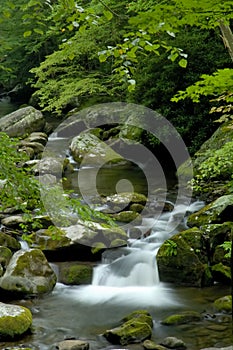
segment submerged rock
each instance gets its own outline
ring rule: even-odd
[[[56,349],[61,350],[88,350],[89,348],[89,343],[85,341],[81,340],[65,340],[56,344]]]
[[[115,328],[105,331],[103,335],[110,342],[114,344],[118,344],[125,345],[132,343],[138,343],[150,338],[152,334],[152,329],[153,323],[152,318],[148,312],[144,310],[138,310],[126,316],[122,321],[121,325]]]
[[[143,347],[147,350],[167,350],[167,347],[165,347],[161,345],[155,343],[155,342],[148,339],[143,342]]]
[[[202,319],[201,315],[197,312],[193,311],[185,311],[178,314],[174,314],[170,316],[169,316],[163,320],[162,321],[161,323],[164,325],[175,325],[184,324],[192,322],[200,321]]]
[[[32,324],[32,316],[30,310],[24,307],[16,305],[0,303],[0,339],[10,338],[14,338],[22,335],[27,331],[29,330]]]
[[[92,266],[84,264],[78,264],[72,263],[71,265],[61,266],[60,265],[59,274],[59,281],[65,284],[70,285],[90,284],[92,280],[92,276],[93,270]]]
[[[161,343],[163,345],[168,348],[173,349],[182,348],[186,348],[186,344],[180,339],[178,339],[175,337],[168,337],[164,339]]]
[[[0,287],[4,290],[17,293],[21,295],[38,295],[50,292],[54,287],[56,283],[56,276],[54,272],[50,266],[43,253],[38,249],[31,249],[26,251],[20,250],[13,255],[8,265],[4,274],[0,279]]]

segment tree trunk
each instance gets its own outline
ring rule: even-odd
[[[219,22],[220,29],[222,34],[222,38],[224,42],[225,48],[226,46],[228,50],[231,58],[233,62],[233,34],[231,30],[229,25],[224,24],[224,23],[221,19]]]

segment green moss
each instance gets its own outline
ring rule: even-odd
[[[122,222],[127,223],[134,221],[138,222],[139,225],[142,219],[139,213],[138,213],[134,211],[123,211],[119,213],[114,215],[114,218],[118,221]]]
[[[215,280],[224,284],[230,285],[231,283],[231,277],[232,279],[231,272],[231,268],[228,266],[223,265],[222,263],[219,263],[211,267],[211,269],[213,276]]]
[[[232,295],[229,295],[222,297],[215,300],[214,302],[214,306],[217,310],[218,311],[231,312],[232,310]]]
[[[3,337],[9,337],[13,338],[24,333],[31,327],[32,323],[32,315],[29,309],[26,308],[21,306],[15,306],[18,310],[16,314],[3,316],[0,316],[0,336]],[[11,312],[11,308],[10,307],[9,312],[10,313]]]
[[[60,279],[62,283],[70,285],[75,285],[86,284],[91,283],[92,277],[92,267],[87,265],[86,265],[76,264],[78,265],[74,265],[66,267],[61,271]]]
[[[200,321],[201,320],[201,316],[198,312],[192,311],[187,311],[169,316],[162,321],[162,324],[167,325],[175,325],[184,324],[196,321]]]

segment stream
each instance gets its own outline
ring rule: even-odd
[[[147,309],[152,316],[154,322],[152,340],[158,343],[168,336],[174,336],[183,340],[189,350],[198,350],[202,348],[213,346],[219,347],[231,345],[232,335],[231,315],[214,314],[213,301],[217,298],[230,293],[230,287],[219,285],[203,288],[177,287],[171,284],[160,282],[156,259],[156,254],[161,244],[172,235],[186,228],[186,215],[199,210],[205,203],[196,200],[191,202],[184,197],[181,203],[176,202],[175,178],[173,174],[169,179],[167,187],[166,200],[174,204],[173,212],[164,212],[154,222],[154,217],[144,217],[140,229],[145,232],[147,227],[152,227],[150,236],[136,240],[129,238],[127,247],[106,250],[102,256],[102,260],[94,268],[93,279],[91,285],[75,286],[69,286],[57,283],[52,293],[43,297],[29,300],[11,301],[30,308],[33,315],[33,332],[19,341],[0,343],[0,349],[6,349],[13,346],[28,347],[38,350],[56,349],[56,342],[71,338],[88,340],[91,350],[98,349],[119,349],[120,346],[109,344],[102,335],[105,330],[116,326],[122,318],[132,311],[139,309]],[[103,168],[98,175],[98,190],[101,194],[108,195],[111,189],[121,180],[127,178],[133,185],[135,192],[146,193],[146,182],[142,169],[133,167],[129,168]],[[174,313],[186,310],[194,310],[203,314],[203,320],[199,322],[177,326],[165,326],[161,324],[162,319]],[[84,178],[83,190],[88,197],[88,189],[94,170],[90,168],[77,169],[69,179],[69,185],[78,191],[76,187],[77,176],[78,172],[84,172]],[[142,345],[130,344],[125,349],[143,350]],[[149,185],[159,189],[160,185],[155,177]],[[1,115],[6,114],[7,106],[7,100],[5,108],[1,102]],[[61,149],[66,149],[59,138],[56,142],[61,145]],[[182,216],[183,220],[176,226],[176,219]],[[52,263],[55,272],[58,272],[58,264]]]

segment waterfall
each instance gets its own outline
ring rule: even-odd
[[[173,294],[172,289],[166,284],[160,282],[156,258],[157,251],[163,242],[179,231],[187,228],[185,218],[180,225],[173,230],[173,225],[177,218],[181,216],[185,217],[185,213],[191,213],[196,211],[203,207],[204,203],[197,201],[188,206],[182,205],[177,205],[172,212],[163,213],[152,230],[150,236],[137,240],[129,239],[129,243],[128,247],[107,250],[103,255],[102,262],[94,270],[92,284],[88,286],[80,287],[78,291],[73,291],[73,297],[84,305],[114,305],[120,305],[130,307],[148,307],[153,306],[158,308],[167,305],[174,306],[180,303]],[[150,218],[145,218],[142,223],[142,227],[150,226]]]

